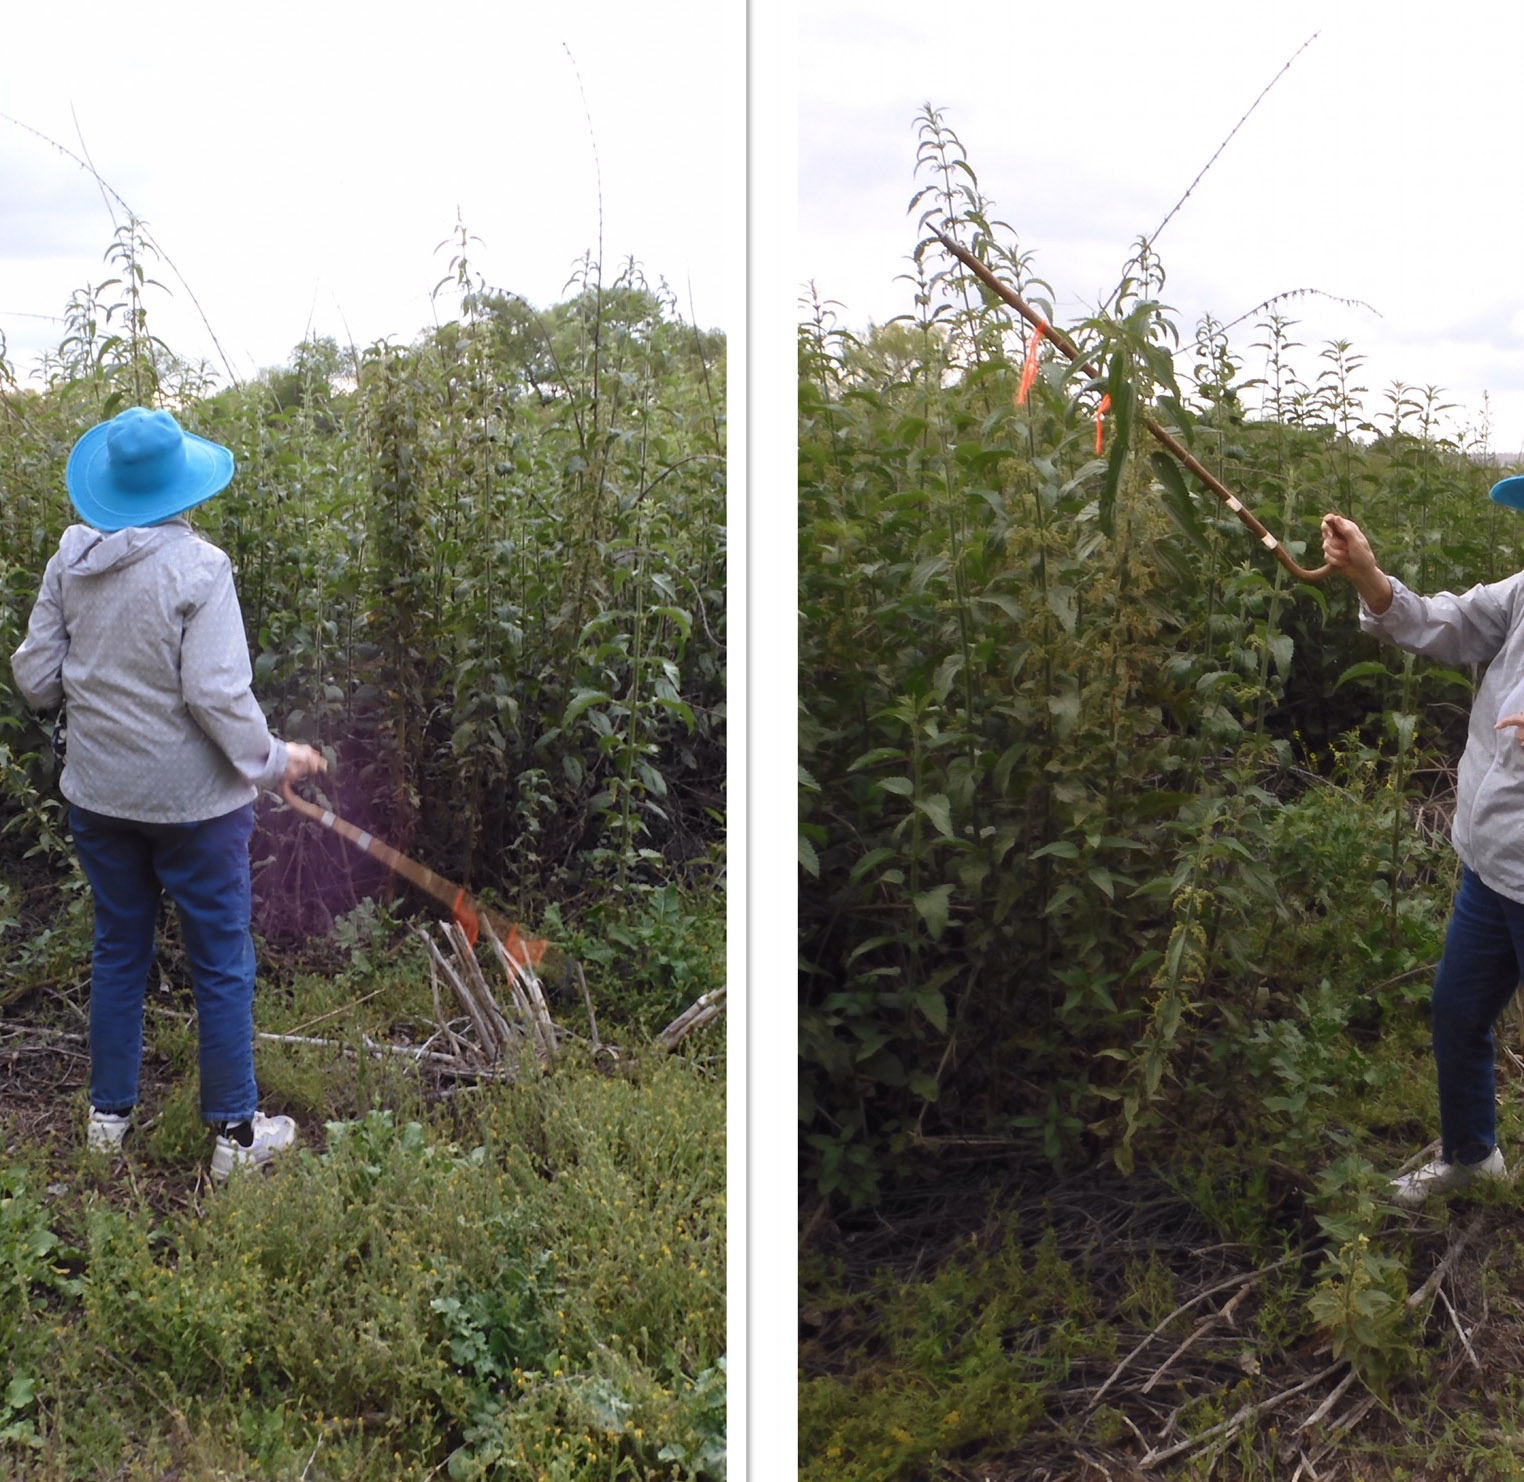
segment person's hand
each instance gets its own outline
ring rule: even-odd
[[[1356,522],[1330,511],[1322,519],[1323,552],[1325,561],[1348,578],[1368,608],[1378,614],[1388,610],[1393,599],[1393,590],[1389,580],[1379,566],[1367,537]]]
[[[283,781],[288,784],[294,784],[306,776],[328,772],[327,758],[314,748],[304,743],[287,742],[288,759]]]
[[[1324,559],[1338,570],[1352,576],[1357,572],[1375,572],[1378,568],[1373,551],[1365,534],[1355,522],[1343,516],[1331,512],[1322,517],[1322,534]]]
[[[1520,747],[1524,749],[1524,714],[1515,714],[1499,719],[1494,728],[1497,732],[1509,727],[1514,727],[1518,733],[1516,738]]]

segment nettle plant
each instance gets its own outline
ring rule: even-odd
[[[1195,382],[1176,381],[1179,335],[1164,304],[1165,269],[1142,239],[1104,309],[1072,328],[1078,356],[1054,354],[941,241],[958,241],[1052,320],[1052,305],[1010,229],[997,222],[955,135],[931,108],[921,117],[912,313],[861,335],[845,331],[813,289],[799,329],[800,601],[801,1112],[808,1173],[821,1192],[864,1200],[917,1148],[947,1136],[1015,1138],[1059,1165],[1102,1154],[1125,1167],[1236,1077],[1262,1078],[1266,1095],[1284,1095],[1285,1057],[1245,1056],[1240,1028],[1269,1012],[1294,1024],[1320,999],[1285,938],[1318,930],[1326,903],[1280,895],[1286,833],[1276,822],[1300,775],[1333,765],[1329,741],[1352,731],[1390,777],[1367,794],[1381,821],[1341,888],[1389,907],[1358,918],[1366,960],[1407,964],[1416,943],[1403,902],[1432,878],[1409,827],[1426,756],[1450,735],[1468,677],[1379,653],[1359,633],[1346,584],[1299,585],[1143,436],[1145,414],[1181,440],[1303,558],[1330,483],[1356,495],[1372,536],[1400,562],[1422,547],[1424,579],[1443,582],[1477,554],[1466,505],[1485,477],[1438,437],[1438,400],[1418,402],[1412,428],[1366,446],[1358,358],[1346,343],[1332,347],[1321,384],[1297,376],[1291,320],[1262,319],[1267,376],[1247,381],[1222,326],[1206,320],[1188,350]],[[1422,498],[1409,510],[1387,483],[1399,474]]]
[[[1157,791],[1141,785],[1165,728],[1164,707],[1141,696],[1139,648],[1154,644],[1170,620],[1156,553],[1168,523],[1145,493],[1153,476],[1130,452],[1140,373],[1162,366],[1157,304],[1124,287],[1119,318],[1093,321],[1080,330],[1116,390],[1109,454],[1094,453],[1096,386],[1069,364],[1051,363],[1018,409],[1010,316],[985,308],[963,269],[924,240],[918,251],[918,314],[901,332],[860,343],[829,339],[819,316],[802,331],[801,379],[802,759],[815,785],[801,804],[821,883],[807,890],[806,935],[818,910],[821,932],[806,949],[804,1114],[828,1184],[851,1185],[839,1162],[869,1130],[904,1144],[980,1074],[968,1074],[983,1055],[1043,1057],[1042,1013],[1020,1026],[988,1017],[1013,954],[1052,962],[1067,935],[1091,943],[1060,970],[1094,979],[1078,996],[1121,1018],[1108,985],[1123,976],[1104,948],[1139,881],[1138,857],[1154,849]],[[937,192],[917,195],[923,226],[948,231],[973,220],[978,244],[989,222],[971,168],[948,169],[949,135],[928,119]],[[1076,1120],[1069,1086],[1044,1096],[1045,1139],[1061,1139]],[[1059,1028],[1074,994],[1051,970],[1036,984]],[[1058,751],[1073,759],[1068,777],[1054,777],[1047,764]],[[903,1108],[877,1127],[876,1104]]]
[[[449,267],[436,289],[440,326],[411,346],[381,343],[361,350],[311,338],[259,381],[212,392],[153,335],[154,243],[134,220],[113,241],[109,277],[74,296],[61,349],[44,363],[45,395],[22,397],[11,378],[0,380],[0,473],[8,493],[0,518],[0,634],[15,646],[46,560],[71,517],[61,478],[68,451],[82,431],[129,402],[172,406],[184,425],[233,448],[239,475],[193,518],[232,558],[254,658],[256,689],[278,732],[331,749],[336,803],[385,838],[440,862],[471,888],[496,890],[526,912],[605,899],[640,916],[642,892],[707,886],[724,860],[726,597],[724,336],[684,322],[670,291],[630,261],[608,282],[595,254],[580,260],[566,301],[540,310],[480,279],[464,224],[442,245]],[[258,848],[271,928],[322,926],[369,884],[329,845],[274,826]],[[46,734],[0,678],[5,806],[25,813],[24,793],[49,781]]]

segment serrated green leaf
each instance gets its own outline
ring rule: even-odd
[[[948,926],[951,893],[953,888],[951,884],[943,884],[913,896],[913,904],[926,925],[933,940],[940,939]]]
[[[916,801],[915,806],[929,818],[938,832],[944,837],[952,837],[953,833],[949,800],[944,793],[936,793]]]
[[[606,691],[598,689],[579,688],[574,693],[562,718],[562,726],[567,727],[594,705],[612,703],[613,696]]]
[[[692,628],[692,616],[685,610],[679,607],[670,605],[653,606],[651,610],[653,615],[667,617],[677,624],[685,641],[690,636]]]
[[[902,760],[905,754],[900,748],[880,747],[872,749],[855,759],[847,769],[849,774],[886,760]]]
[[[1022,605],[1013,597],[1004,593],[986,593],[973,597],[972,602],[995,606],[1016,622],[1023,622],[1025,615]]]
[[[940,989],[933,987],[924,987],[913,992],[911,996],[916,1006],[939,1033],[945,1033],[948,1026],[948,1013],[945,998]]]
[[[1195,502],[1187,487],[1180,467],[1169,454],[1156,450],[1150,457],[1150,464],[1163,489],[1163,502],[1166,510],[1192,544],[1202,551],[1210,551],[1210,543]]]
[[[1446,683],[1453,684],[1470,692],[1475,686],[1470,676],[1462,672],[1452,669],[1440,667],[1434,667],[1424,671],[1426,679],[1434,679]]]
[[[1333,686],[1335,692],[1347,682],[1356,679],[1378,676],[1388,676],[1390,672],[1384,663],[1377,661],[1369,660],[1354,664],[1343,671]]]
[[[1063,584],[1054,584],[1049,587],[1047,594],[1047,604],[1068,636],[1074,636],[1078,615],[1078,600],[1073,588]]]
[[[880,847],[871,851],[855,864],[849,874],[849,883],[856,884],[879,865],[896,856],[898,851],[892,848]]]

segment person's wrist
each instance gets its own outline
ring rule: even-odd
[[[1367,578],[1357,583],[1357,589],[1363,602],[1369,610],[1378,615],[1386,611],[1391,605],[1394,595],[1390,579],[1377,567]]]

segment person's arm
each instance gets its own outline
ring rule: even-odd
[[[1514,614],[1524,596],[1524,571],[1499,582],[1479,584],[1460,594],[1444,592],[1421,596],[1382,571],[1364,534],[1352,520],[1330,513],[1323,521],[1325,559],[1349,578],[1361,599],[1360,624],[1363,630],[1398,647],[1452,664],[1482,664],[1491,662],[1500,652],[1515,624]]]
[[[286,743],[273,735],[251,689],[252,675],[241,614],[229,564],[224,559],[203,601],[186,617],[181,646],[181,681],[183,697],[192,717],[243,777],[260,789],[274,789],[283,781],[294,782],[305,776],[328,769],[324,757],[305,743]]]
[[[43,711],[56,709],[64,700],[61,672],[69,647],[69,636],[63,619],[59,558],[55,555],[47,565],[39,594],[30,617],[26,637],[12,657],[11,664],[17,691],[30,707]]]

